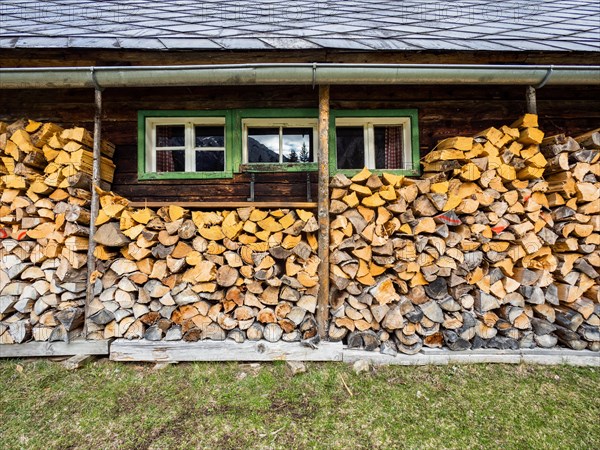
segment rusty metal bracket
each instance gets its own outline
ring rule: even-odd
[[[250,195],[247,199],[247,200],[252,202],[255,201],[255,189],[256,175],[253,171],[250,176]]]

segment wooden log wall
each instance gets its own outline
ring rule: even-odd
[[[249,195],[249,175],[237,174],[233,179],[198,181],[137,181],[137,111],[141,109],[183,109],[242,108],[259,105],[270,108],[315,108],[318,101],[316,92],[309,87],[250,87],[222,88],[136,89],[119,90],[110,88],[104,92],[105,111],[103,119],[103,131],[108,140],[117,144],[115,158],[116,168],[114,190],[134,201],[154,200],[209,201],[244,201]],[[505,117],[517,115],[525,110],[524,87],[487,87],[433,86],[408,89],[402,86],[386,87],[354,87],[350,89],[333,85],[331,95],[331,109],[340,108],[417,108],[419,112],[419,127],[422,153],[433,147],[439,139],[463,133],[473,133],[499,122]],[[0,119],[17,118],[36,110],[36,116],[44,120],[53,120],[66,125],[78,123],[90,128],[93,120],[93,92],[89,90],[32,91],[15,97],[8,92],[0,93],[4,107]],[[547,87],[537,93],[542,125],[552,134],[567,131],[574,134],[588,130],[600,121],[600,114],[591,99],[600,93],[600,89],[574,87],[570,89]],[[265,201],[285,198],[295,202],[306,199],[306,175],[301,174],[260,174],[256,186],[256,199]],[[313,196],[316,197],[316,174],[311,174]]]
[[[215,180],[166,180],[141,182],[137,180],[137,111],[142,109],[191,110],[197,109],[280,108],[318,108],[318,93],[309,86],[246,86],[242,87],[198,87],[130,89],[107,89],[104,94],[103,134],[117,145],[115,160],[117,167],[114,183],[115,190],[133,201],[155,200],[174,201],[243,201],[248,197],[250,177],[246,174],[236,174],[233,179]],[[418,108],[421,150],[423,154],[443,138],[460,134],[470,134],[526,112],[525,86],[331,86],[331,109]],[[76,123],[91,129],[93,120],[93,90],[32,90],[27,92],[0,91],[0,100],[3,106],[0,119],[7,121],[34,114],[42,120],[51,120],[67,126]],[[576,134],[592,129],[600,120],[600,114],[593,99],[600,96],[600,87],[559,87],[547,86],[537,92],[541,126],[550,134],[565,132]],[[259,174],[256,186],[256,200],[267,201],[285,199],[298,202],[306,199],[306,174]],[[243,62],[241,55],[208,57],[204,60],[185,54],[175,63],[170,55],[158,56],[134,54],[130,64]],[[436,62],[522,62],[523,55],[496,55],[477,60],[467,55],[461,60],[446,55]],[[299,60],[323,60],[355,62],[373,62],[373,55],[328,55],[306,54]],[[101,58],[92,60],[90,55],[80,55],[81,59],[66,61],[75,65],[90,64],[114,64],[111,54],[103,53]],[[436,59],[430,55],[421,60],[389,54],[378,54],[379,62],[425,62]],[[17,53],[10,53],[0,57],[8,65],[18,66],[31,62]],[[542,54],[528,59],[529,63],[546,63],[551,60]],[[35,64],[56,65],[49,53]],[[316,173],[311,175],[313,199],[317,197]],[[281,55],[272,60],[290,61],[291,56]],[[265,56],[255,55],[258,61]]]

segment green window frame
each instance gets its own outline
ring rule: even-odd
[[[318,120],[318,108],[254,108],[252,109],[214,110],[138,110],[138,177],[139,181],[163,179],[209,179],[232,178],[234,173],[247,172],[306,172],[318,170],[318,161],[306,163],[244,163],[244,121],[255,119],[264,119],[263,123],[268,123],[267,119],[272,119],[275,124],[290,119],[311,119]],[[188,119],[201,119],[202,117],[211,118],[223,118],[225,122],[225,170],[217,172],[152,172],[147,170],[147,127],[148,119],[181,119],[182,124]],[[420,174],[420,163],[418,113],[417,109],[378,109],[366,110],[330,110],[329,147],[330,174],[341,173],[351,176],[363,169],[337,169],[337,158],[336,119],[374,119],[406,119],[410,121],[410,127],[403,132],[409,133],[411,169],[369,169],[374,173],[389,172],[409,176],[416,176]]]
[[[231,111],[227,110],[170,110],[166,111],[156,110],[143,110],[138,112],[138,180],[174,179],[208,179],[233,178],[233,168],[237,167],[233,149],[233,124]],[[225,163],[223,171],[207,172],[184,171],[178,172],[155,172],[147,170],[148,160],[149,143],[148,138],[152,119],[164,119],[170,122],[185,125],[186,120],[200,120],[203,118],[216,118],[224,120],[225,128]],[[176,121],[181,118],[181,122]]]
[[[412,168],[402,169],[381,169],[369,168],[373,173],[378,174],[386,172],[409,176],[418,176],[420,173],[420,152],[419,145],[418,112],[416,109],[375,109],[371,110],[331,110],[330,115],[329,142],[329,156],[330,174],[341,173],[351,177],[363,169],[337,169],[337,150],[336,123],[337,119],[364,119],[365,125],[371,118],[373,121],[389,119],[408,119],[410,124],[409,129],[403,131],[407,134],[405,142],[410,142],[410,148],[406,154],[410,155],[411,159],[409,162]]]
[[[233,111],[233,119],[236,126],[233,134],[234,140],[234,146],[240,172],[306,172],[318,170],[318,162],[300,163],[247,163],[243,162],[244,157],[243,152],[245,147],[244,138],[245,140],[244,121],[255,119],[264,119],[262,127],[267,125],[268,119],[272,119],[273,123],[279,124],[287,119],[313,119],[318,122],[318,109],[304,108],[286,109],[288,108],[256,108],[252,109],[239,109]],[[318,150],[315,148],[315,155]]]

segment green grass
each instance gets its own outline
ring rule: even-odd
[[[594,449],[600,447],[600,370],[589,368],[492,365],[410,367],[382,367],[356,376],[350,366],[340,364],[308,364],[308,372],[291,378],[284,363],[256,365],[195,363],[174,365],[155,371],[152,365],[110,363],[103,359],[75,372],[66,371],[60,364],[47,361],[0,361],[0,447],[4,449],[21,448],[131,449],[200,448],[236,449],[251,448],[408,448]]]

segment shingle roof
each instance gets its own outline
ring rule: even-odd
[[[113,48],[167,50],[202,49],[212,50],[289,49],[407,50],[564,51],[600,51],[600,0],[509,0],[501,2],[481,0],[437,1],[427,0],[266,0],[106,0],[102,1],[80,0],[0,0],[0,48]]]

